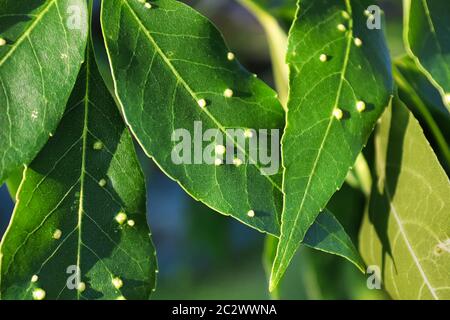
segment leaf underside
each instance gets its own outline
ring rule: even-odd
[[[450,110],[450,26],[448,21],[450,13],[450,2],[439,0],[404,0],[404,38],[405,46],[410,57],[413,58],[417,65],[430,81],[439,91],[448,111]]]
[[[364,146],[378,118],[389,102],[392,91],[392,80],[389,57],[382,30],[369,30],[366,25],[365,9],[371,4],[367,1],[350,1],[300,0],[298,12],[289,36],[288,62],[290,69],[290,93],[286,126],[282,141],[282,148],[284,172],[283,189],[285,196],[285,204],[283,208],[281,234],[272,272],[270,288],[274,289],[282,276],[309,228],[331,197],[341,186],[349,170]],[[366,109],[362,112],[358,112],[356,106],[358,101],[364,101]],[[336,108],[342,112],[340,118],[333,115]]]
[[[86,1],[78,0],[18,1],[14,0],[2,0],[0,7],[0,38],[7,42],[0,49],[0,184],[19,166],[29,163],[39,152],[58,125],[83,60],[87,36],[87,12]],[[78,11],[78,26],[73,29],[68,27],[72,12],[70,7],[76,7]]]
[[[360,236],[360,248],[367,265],[375,265],[381,268],[381,279],[384,287],[394,299],[450,299],[450,279],[449,275],[450,265],[450,183],[424,135],[418,122],[403,104],[396,98],[392,107],[385,111],[376,135],[376,154],[377,182],[373,187],[368,214],[365,216]]]
[[[98,72],[91,50],[89,50],[60,126],[54,136],[25,171],[12,221],[1,245],[0,292],[2,299],[32,299],[33,292],[39,288],[45,290],[47,299],[147,299],[155,287],[156,258],[146,219],[146,198],[145,181],[137,159],[131,137],[121,117]],[[70,271],[69,266],[79,267],[79,280],[85,284],[85,291],[80,291],[68,285],[75,270]],[[122,211],[127,217],[121,225],[115,218]],[[113,286],[114,278],[119,278],[124,286]],[[37,276],[37,281],[31,281],[33,275]]]

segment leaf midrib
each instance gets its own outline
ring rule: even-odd
[[[77,271],[82,270],[80,269],[81,259],[81,254],[82,232],[82,223],[84,203],[84,187],[86,171],[86,153],[87,147],[88,125],[89,96],[90,72],[90,57],[89,48],[86,51],[86,81],[84,103],[84,116],[83,131],[82,135],[83,139],[82,144],[82,159],[81,163],[80,184],[80,198],[78,212],[77,214],[78,216],[77,226],[78,230],[77,253]],[[81,299],[80,298],[80,291],[76,289],[77,293],[77,300]]]
[[[294,226],[296,225],[300,217],[300,213],[302,212],[306,197],[310,193],[308,193],[311,186],[312,177],[314,176],[314,173],[322,153],[325,142],[329,134],[334,117],[332,114],[329,119],[329,122],[314,163],[310,174],[308,180],[302,199],[300,206],[296,213],[294,221]],[[336,107],[340,98],[341,92],[345,78],[345,76],[347,69],[350,53],[353,34],[353,17],[349,21],[349,28],[346,51],[345,54],[343,67],[341,72],[341,76],[335,100],[334,107]],[[349,0],[346,0],[346,7],[351,17],[352,15],[352,9]],[[284,250],[280,261],[280,265],[283,265],[288,249]],[[289,244],[296,229],[292,228],[289,234],[287,241]],[[283,211],[286,210],[284,206]]]
[[[168,66],[176,78],[178,82],[182,84],[183,86],[193,99],[196,105],[199,99],[195,93],[181,76],[177,70],[170,61],[162,50],[158,45],[152,36],[149,31],[141,21],[137,14],[129,4],[127,0],[119,0],[124,3],[146,36],[150,41],[167,66]],[[205,107],[202,111],[211,119],[224,134],[234,142],[235,146],[247,156],[248,156],[247,152],[238,144],[236,144],[235,140],[229,135],[225,129],[221,124]],[[282,192],[282,188],[272,179],[268,175],[261,174],[268,179],[273,186],[280,192]],[[255,164],[255,167],[261,172],[263,172],[261,168]]]

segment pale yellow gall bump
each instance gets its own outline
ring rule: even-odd
[[[251,218],[252,218],[256,215],[255,214],[254,210],[250,210],[247,212],[247,216]]]
[[[103,147],[103,143],[100,141],[96,141],[93,145],[93,149],[96,150],[101,150]]]
[[[233,97],[234,91],[228,88],[224,91],[224,94],[223,92],[224,97],[229,98]]]
[[[83,292],[86,290],[86,284],[84,282],[80,282],[77,287],[78,292],[82,293]]]
[[[346,30],[346,26],[343,24],[338,24],[337,27],[338,30],[342,32],[345,32]]]
[[[361,112],[365,111],[366,107],[366,105],[364,101],[359,101],[356,103],[356,107],[357,111],[361,113]]]
[[[56,229],[53,234],[53,239],[58,240],[60,239],[62,235],[62,231],[60,229]]]
[[[32,295],[34,300],[41,300],[45,299],[46,294],[45,290],[44,290],[40,288],[36,288],[35,290],[34,288]]]
[[[234,53],[230,52],[227,53],[227,59],[230,61],[232,61],[236,58],[235,57]]]
[[[36,283],[39,279],[40,278],[36,275],[33,275],[31,279],[31,282]]]
[[[343,18],[348,20],[349,18],[350,20],[350,16],[348,12],[346,11],[342,11],[342,13],[341,14]]]
[[[253,131],[250,129],[246,129],[244,132],[244,137],[247,138],[252,138],[253,136]]]
[[[117,296],[116,300],[126,300],[126,298],[122,295],[118,297]]]
[[[218,155],[222,155],[226,153],[226,149],[225,146],[221,145],[216,145],[215,148],[215,153]]]
[[[223,161],[222,160],[217,158],[216,160],[215,158],[215,163],[214,161],[215,166],[219,166],[223,164]]]
[[[328,58],[326,54],[321,54],[319,58],[319,59],[321,62],[325,62],[329,59]]]
[[[335,108],[333,111],[333,115],[336,119],[341,120],[343,117],[343,111],[339,108]]]
[[[238,167],[242,165],[243,163],[243,161],[242,160],[238,158],[234,158],[233,160],[233,164]]]
[[[133,220],[129,220],[128,219],[127,224],[131,227],[135,226],[135,221]]]
[[[2,38],[0,38],[0,47],[6,45],[6,40]]]
[[[199,106],[199,107],[204,108],[206,107],[207,103],[205,99],[201,99],[197,101],[197,102]]]
[[[98,183],[99,186],[101,187],[105,187],[107,183],[105,179],[101,179]]]
[[[115,216],[115,220],[121,225],[127,220],[127,216],[124,212],[120,212]]]
[[[355,37],[354,42],[357,47],[361,47],[362,45],[362,40],[360,38],[356,38]]]
[[[116,277],[112,279],[112,283],[113,285],[116,289],[120,289],[123,285],[123,281],[118,277]]]
[[[153,6],[149,3],[147,1],[144,5],[145,8],[147,9],[151,9],[152,7]]]

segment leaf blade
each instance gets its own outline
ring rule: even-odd
[[[232,216],[242,222],[260,230],[274,234],[280,232],[277,214],[281,208],[280,175],[263,176],[257,166],[245,163],[238,168],[230,165],[218,166],[211,164],[174,165],[171,158],[174,143],[170,138],[177,128],[187,129],[195,139],[195,121],[201,121],[203,130],[218,129],[223,135],[225,128],[250,129],[280,129],[283,123],[283,110],[273,91],[245,70],[234,60],[227,60],[228,50],[220,34],[208,20],[184,4],[174,1],[157,1],[154,8],[147,11],[140,2],[117,0],[102,4],[102,22],[106,44],[115,82],[116,91],[126,120],[143,149],[167,175],[179,183],[191,196],[223,214]],[[138,52],[133,54],[134,63],[129,64],[132,72],[124,72],[122,61],[128,61],[138,39],[146,45],[137,47]],[[132,109],[135,104],[142,107],[144,120]],[[228,87],[235,93],[232,98],[225,98],[223,93]],[[137,78],[148,85],[143,90],[134,83]],[[208,100],[208,106],[202,109],[197,104],[202,99]],[[246,216],[249,209],[257,212],[255,217]],[[152,79],[165,79],[164,88],[157,82]],[[265,199],[251,190],[258,190],[266,194]],[[118,40],[120,36],[122,40],[120,46],[128,49],[119,50]],[[148,75],[139,69],[144,65]],[[132,90],[136,99],[126,93]],[[134,80],[126,77],[133,72]],[[150,131],[154,132],[154,138],[149,136]],[[152,101],[142,99],[151,96]],[[236,110],[242,111],[238,118]],[[141,30],[137,34],[132,30]],[[123,40],[126,34],[128,41]]]
[[[448,111],[450,111],[450,58],[447,53],[449,49],[449,44],[448,14],[450,14],[450,4],[446,1],[424,0],[416,1],[404,0],[404,41],[406,50],[408,54],[415,62],[418,67],[426,76],[439,92]]]
[[[342,185],[349,169],[354,163],[366,142],[377,119],[388,102],[392,89],[392,79],[390,71],[390,62],[382,32],[367,29],[364,14],[364,4],[352,1],[302,1],[298,2],[297,16],[289,36],[288,63],[290,67],[290,94],[286,127],[282,140],[282,148],[284,173],[283,188],[285,195],[285,203],[282,216],[282,230],[276,259],[273,266],[270,286],[272,290],[276,287],[309,227],[337,189]],[[356,103],[361,100],[370,107],[360,113],[356,110]],[[370,70],[370,78],[361,81],[364,75],[363,69]],[[340,111],[338,115],[334,114],[337,107]],[[331,94],[324,97],[324,91]]]
[[[0,103],[2,111],[0,118],[1,133],[0,146],[0,182],[4,181],[7,176],[23,164],[28,164],[37,154],[54,131],[62,115],[83,59],[87,36],[87,7],[85,1],[54,0],[35,2],[20,2],[9,0],[2,2],[0,28],[0,38],[6,43],[0,47]],[[79,11],[79,26],[75,29],[69,29],[66,24],[71,16],[69,7],[76,7]]]
[[[426,124],[426,128],[432,133],[428,137],[436,153],[439,157],[443,164],[444,168],[450,169],[450,149],[446,137],[450,136],[450,130],[447,125],[450,121],[450,114],[442,101],[439,91],[430,83],[428,79],[420,70],[412,59],[407,56],[396,60],[395,65],[394,75],[398,89],[399,98],[407,105],[418,119],[420,123]]]
[[[394,299],[447,299],[450,295],[450,280],[448,273],[450,258],[448,251],[450,183],[424,135],[422,129],[417,121],[400,100],[396,98],[392,107],[387,110],[383,116],[375,139],[376,147],[377,183],[373,186],[369,209],[364,219],[360,237],[360,246],[363,257],[368,264],[379,266],[384,287]]]
[[[365,272],[365,265],[358,251],[350,238],[345,231],[343,227],[335,217],[329,210],[325,209],[322,213],[321,212],[307,232],[304,239],[303,244],[311,248],[321,251],[339,256],[347,260],[356,266],[361,272]]]
[[[18,199],[11,224],[0,246],[0,292],[3,299],[32,299],[36,290],[44,290],[46,299],[119,299],[123,297],[135,299],[147,299],[155,287],[156,271],[156,257],[146,221],[146,200],[145,181],[135,154],[132,140],[108,91],[102,82],[93,58],[93,54],[90,49],[58,131],[24,173],[24,178],[18,192]],[[76,285],[73,275],[79,269],[79,281],[84,282],[84,288],[79,290],[68,285]]]
[[[193,121],[202,120],[210,128],[236,127],[257,129],[282,128],[284,121],[283,110],[273,91],[246,71],[236,62],[227,60],[228,51],[220,34],[208,20],[183,4],[175,1],[160,1],[152,3],[156,7],[148,10],[139,2],[116,0],[103,3],[102,12],[103,29],[117,95],[126,119],[142,147],[168,176],[177,181],[186,192],[220,213],[229,215],[258,230],[279,236],[279,217],[282,205],[281,178],[279,174],[269,177],[261,175],[260,169],[251,165],[243,165],[238,168],[217,167],[213,165],[187,165],[179,169],[170,162],[173,143],[169,140],[175,127],[174,123],[179,118],[177,126],[191,129]],[[234,92],[245,91],[249,97],[225,98],[226,106],[220,98],[214,100],[202,111],[197,104],[198,91],[213,93],[205,88],[195,90],[191,88],[212,85],[217,95],[222,95],[222,90],[230,83],[248,88],[237,90],[233,87]],[[177,81],[182,81],[189,100],[180,99],[169,105],[166,100],[171,100],[177,90]],[[182,48],[183,52],[177,51],[171,46],[180,37],[201,40],[191,43],[183,42],[175,46]],[[218,195],[211,194],[209,176],[213,176],[221,191]],[[139,83],[152,82],[147,78],[164,79],[150,86],[139,87]],[[151,71],[158,55],[162,70]],[[171,60],[189,61],[189,70]],[[137,106],[141,106],[148,115],[134,114]],[[166,36],[170,33],[170,45],[157,36],[161,34]],[[240,117],[235,117],[229,106],[241,112]],[[261,104],[253,109],[248,105],[240,104],[241,100],[245,103]],[[195,65],[209,65],[207,69],[196,70]],[[145,96],[151,97],[148,101],[132,99]],[[192,77],[210,70],[198,80]],[[248,210],[254,210],[255,216],[248,216]],[[220,85],[209,80],[216,78],[220,80]],[[136,34],[136,30],[143,30],[141,38]],[[144,65],[146,73],[142,75],[139,71]],[[167,116],[167,110],[175,110],[172,114]],[[197,53],[197,47],[207,53]],[[169,88],[166,92],[154,88]],[[263,114],[256,120],[256,114]],[[231,110],[222,112],[220,108]],[[166,132],[162,136],[156,132]],[[153,142],[150,133],[154,134]]]

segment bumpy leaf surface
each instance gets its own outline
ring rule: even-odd
[[[169,176],[175,180],[192,196],[219,212],[233,217],[259,230],[279,236],[279,221],[282,205],[281,178],[280,174],[265,176],[259,166],[247,162],[240,166],[205,164],[174,165],[171,154],[175,144],[171,139],[173,131],[179,128],[187,129],[195,139],[194,122],[201,121],[203,130],[217,129],[223,134],[227,128],[252,129],[282,129],[284,124],[283,110],[274,93],[269,87],[249,73],[234,59],[230,59],[229,52],[220,33],[207,19],[189,7],[179,2],[170,0],[153,1],[151,8],[137,0],[115,0],[103,2],[102,13],[103,31],[117,93],[124,115],[134,134],[143,148]],[[319,248],[323,242],[317,240],[324,235],[323,226],[334,233],[325,236],[338,237],[345,233],[336,219],[329,219],[318,226],[318,238],[312,239],[319,249],[329,250],[329,247]],[[234,91],[233,97],[224,97],[224,91],[228,88]],[[239,141],[235,141],[235,149],[247,150]],[[203,98],[207,103],[205,108],[200,108],[197,102]],[[336,250],[336,254],[344,254],[347,247]],[[254,211],[254,216],[247,215],[250,210]],[[350,246],[346,238],[342,238],[343,242]]]
[[[270,288],[274,289],[281,278],[294,254],[309,228],[336,190],[340,188],[347,174],[366,142],[379,116],[388,104],[392,90],[392,80],[389,57],[382,30],[371,30],[367,28],[364,11],[371,4],[367,1],[314,0],[299,0],[298,5],[298,12],[289,36],[288,62],[290,69],[290,93],[286,128],[282,141],[282,150],[284,171],[283,190],[285,194],[280,241],[273,267]],[[363,102],[363,110],[356,109]]]
[[[90,50],[68,104],[66,111],[58,130],[38,156],[24,172],[23,180],[18,192],[17,201],[11,224],[2,243],[0,253],[1,259],[0,290],[2,299],[25,299],[42,298],[42,292],[38,289],[45,290],[45,299],[147,299],[155,286],[156,258],[146,219],[146,196],[145,183],[130,135],[108,91],[102,82]]]
[[[220,33],[207,19],[189,7],[177,1],[168,0],[154,1],[151,10],[137,0],[115,0],[102,2],[102,24],[117,93],[126,120],[142,147],[168,175],[177,181],[189,194],[221,213],[230,215],[258,229],[277,234],[279,230],[277,214],[281,209],[282,200],[280,175],[262,175],[262,167],[250,164],[248,153],[241,166],[207,164],[202,157],[202,150],[215,139],[203,143],[201,134],[210,129],[216,129],[226,138],[225,130],[229,128],[244,129],[282,129],[284,120],[283,110],[274,91],[247,71],[234,59],[228,59],[228,50]],[[172,158],[172,152],[177,142],[172,141],[172,133],[178,129],[187,129],[192,139],[191,164],[175,164]],[[243,144],[233,138],[235,150],[248,150]],[[233,90],[233,97],[224,97],[225,89]],[[194,131],[196,123],[202,126],[199,137]],[[198,105],[202,98],[207,105],[203,108]],[[247,215],[249,210],[256,212],[254,218]],[[195,156],[200,156],[200,161],[195,161]]]

